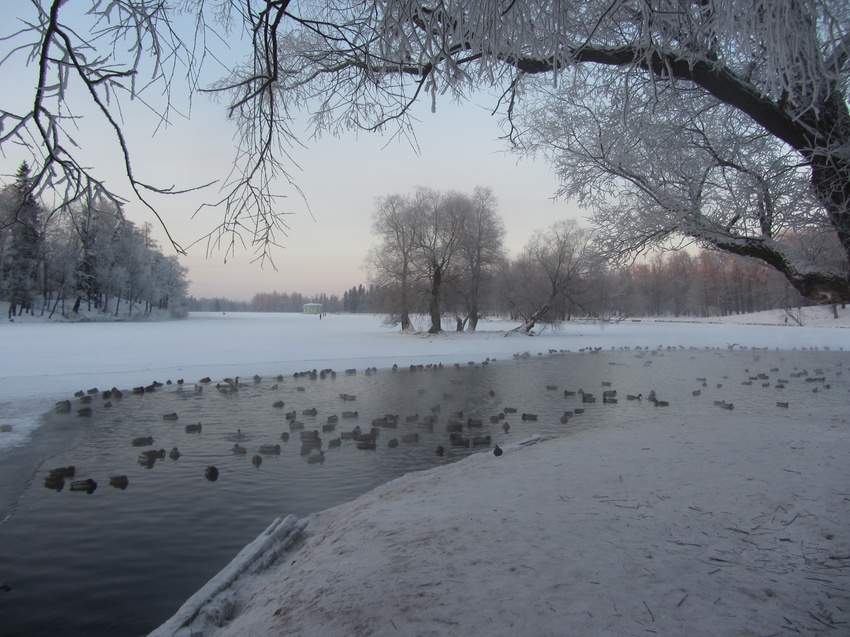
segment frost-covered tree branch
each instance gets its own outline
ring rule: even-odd
[[[806,170],[805,190],[843,246],[850,265],[850,118],[846,98],[850,44],[850,10],[845,3],[831,0],[781,3],[765,0],[743,6],[730,0],[685,3],[657,0],[650,2],[600,0],[580,3],[470,1],[422,3],[406,0],[387,0],[339,10],[348,18],[349,35],[341,39],[321,26],[309,32],[309,46],[284,46],[287,68],[298,69],[281,84],[302,91],[308,86],[326,96],[315,123],[322,131],[345,127],[378,128],[405,114],[406,105],[424,91],[433,97],[448,92],[461,99],[467,91],[494,87],[501,91],[510,116],[517,105],[533,100],[546,80],[553,86],[568,83],[577,103],[593,94],[564,75],[591,65],[600,73],[626,78],[612,107],[625,116],[631,100],[642,100],[660,112],[679,106],[666,98],[667,92],[696,93],[709,105],[725,105],[737,120],[748,123],[747,138],[760,145],[772,139],[780,155],[789,154],[784,164]],[[774,236],[771,196],[786,173],[771,166],[725,165],[723,159],[702,178],[713,195],[719,188],[714,181],[759,184],[762,194],[744,200],[756,205],[764,229]],[[825,300],[850,297],[846,268],[837,275],[791,277],[809,298]],[[656,229],[645,237],[648,243],[671,233]],[[688,194],[705,202],[697,182],[688,178],[697,190]],[[754,219],[750,212],[739,217],[745,224]],[[673,111],[685,123],[690,114]],[[808,204],[800,217],[811,217]],[[708,241],[712,234],[704,229],[702,239]],[[663,202],[656,210],[672,210]],[[540,82],[529,79],[533,76],[546,76]],[[341,21],[324,13],[336,25]]]
[[[738,112],[695,91],[660,89],[645,82],[642,93],[639,80],[624,73],[618,77],[576,72],[572,78],[579,90],[566,83],[526,110],[521,118],[526,129],[527,150],[547,156],[563,183],[562,194],[574,197],[593,210],[593,219],[609,255],[623,257],[659,245],[673,237],[683,237],[739,255],[759,259],[782,273],[803,294],[813,299],[841,288],[847,278],[842,269],[816,262],[784,238],[801,227],[831,231],[830,219],[810,188],[806,172],[800,168],[798,156]],[[624,103],[620,98],[628,81],[630,100]]]
[[[37,78],[31,102],[8,93],[0,106],[0,146],[7,156],[15,147],[29,150],[35,195],[52,195],[58,206],[104,197],[117,205],[125,203],[128,194],[150,210],[160,222],[175,249],[184,250],[169,234],[170,224],[150,195],[180,194],[205,188],[218,181],[223,184],[220,197],[212,195],[207,205],[222,210],[222,221],[207,237],[209,247],[223,247],[228,254],[239,245],[251,244],[261,261],[269,258],[279,234],[287,232],[275,187],[278,179],[289,180],[288,125],[264,86],[242,104],[233,104],[231,111],[242,108],[240,137],[232,173],[227,181],[214,174],[208,183],[179,188],[173,184],[154,184],[139,175],[127,133],[136,123],[125,119],[124,106],[133,102],[148,111],[159,130],[179,124],[190,112],[192,95],[200,90],[201,67],[212,62],[222,67],[221,53],[229,36],[236,51],[242,30],[253,26],[256,59],[275,60],[267,68],[276,67],[277,28],[284,22],[286,2],[252,2],[188,0],[177,7],[155,0],[103,0],[91,3],[70,3],[63,0],[33,0],[11,17],[12,32],[3,34],[0,67],[6,74]],[[88,166],[86,149],[92,144],[78,128],[81,120],[96,120],[120,158],[128,192],[106,180],[102,166]],[[270,76],[266,83],[271,87],[276,77]]]
[[[163,99],[153,110],[164,122],[172,115],[171,90],[176,65],[185,63],[191,79],[194,61],[171,27],[170,16],[162,3],[152,0],[128,0],[96,3],[84,12],[76,11],[62,0],[31,2],[35,15],[18,18],[17,31],[3,37],[6,48],[0,67],[10,74],[15,64],[21,61],[37,70],[33,100],[21,109],[0,108],[0,144],[5,152],[14,145],[29,149],[32,156],[34,194],[42,195],[51,190],[56,192],[60,205],[105,196],[117,204],[123,199],[105,184],[98,171],[85,165],[78,152],[83,143],[74,133],[78,118],[77,109],[87,110],[104,121],[104,127],[118,149],[127,181],[134,195],[159,218],[159,213],[148,199],[150,193],[176,193],[174,186],[154,186],[136,176],[118,105],[122,97],[140,98],[147,82],[160,85]]]
[[[182,15],[155,0],[113,0],[94,3],[87,16],[96,18],[94,30],[80,35],[54,17],[79,4],[33,0],[34,7],[47,7],[10,38],[12,52],[24,51],[53,74],[39,83],[39,91],[53,100],[49,119],[41,109],[0,111],[3,140],[40,149],[45,176],[53,169],[69,183],[98,184],[94,173],[79,176],[63,125],[73,122],[61,109],[67,98],[64,79],[81,74],[98,95],[138,97],[147,84],[138,80],[141,69],[151,72],[151,82],[164,88],[164,101],[153,108],[170,122],[169,85],[176,68],[187,69],[191,82],[197,79],[197,65],[212,53],[206,37],[245,37],[249,44],[245,62],[228,63],[225,77],[211,89],[226,99],[230,116],[238,121],[240,137],[234,170],[219,201],[225,216],[219,232],[209,235],[210,244],[235,247],[243,233],[262,251],[287,230],[277,209],[276,184],[288,181],[293,162],[286,152],[298,140],[292,117],[302,111],[310,114],[311,136],[352,129],[388,131],[411,138],[414,128],[409,109],[414,100],[448,95],[458,100],[483,89],[496,91],[514,137],[525,132],[514,117],[540,94],[542,80],[554,89],[566,84],[576,104],[593,95],[569,76],[584,67],[624,81],[612,107],[626,117],[637,99],[688,126],[689,112],[668,111],[679,106],[667,93],[696,94],[710,107],[722,105],[743,125],[764,164],[738,162],[726,165],[722,146],[715,166],[688,176],[689,210],[702,210],[725,182],[733,192],[749,182],[762,234],[777,237],[777,180],[799,177],[770,163],[777,156],[804,173],[809,200],[843,247],[846,261],[837,281],[831,274],[822,282],[803,288],[811,299],[850,299],[850,114],[847,97],[850,57],[850,7],[845,0],[753,0],[743,5],[736,0],[589,0],[579,3],[536,0],[342,0],[186,0]],[[198,36],[187,45],[176,34],[176,25],[187,16],[194,18]],[[618,178],[644,194],[659,185],[647,181],[642,191],[635,183],[655,175],[626,172]],[[112,67],[107,54],[129,43],[130,56]],[[741,212],[732,229],[754,222],[753,212]],[[127,161],[127,176],[143,196],[145,184],[135,178]],[[673,208],[661,201],[655,208],[663,219]],[[661,223],[647,235],[647,242],[664,235]],[[588,144],[588,166],[594,162],[597,146]],[[776,146],[766,154],[758,148],[770,141]],[[798,213],[805,219],[813,216],[806,207]]]

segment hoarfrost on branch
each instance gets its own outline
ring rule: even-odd
[[[108,95],[138,97],[146,85],[137,78],[139,70],[153,68],[150,83],[164,88],[165,102],[158,107],[165,122],[170,111],[169,90],[176,67],[189,69],[190,84],[198,80],[197,64],[214,53],[213,38],[243,35],[250,46],[246,62],[235,64],[211,90],[227,97],[230,115],[239,122],[240,137],[235,170],[217,203],[226,213],[214,242],[246,232],[263,253],[283,226],[272,187],[288,177],[288,147],[297,141],[291,114],[309,111],[314,136],[348,129],[385,130],[411,137],[410,104],[426,96],[434,103],[443,94],[461,100],[482,89],[497,91],[494,108],[505,113],[511,138],[520,134],[517,108],[540,93],[534,76],[543,76],[551,89],[583,90],[570,76],[579,67],[593,66],[603,76],[607,70],[628,83],[614,106],[625,115],[633,98],[628,81],[633,79],[641,97],[660,112],[672,103],[665,93],[695,94],[708,105],[724,104],[758,144],[772,145],[765,157],[788,157],[785,163],[805,172],[812,203],[838,241],[843,255],[835,271],[821,269],[816,277],[788,277],[806,296],[823,301],[850,297],[850,115],[846,100],[850,51],[850,7],[845,0],[776,0],[684,2],[669,0],[594,0],[556,3],[533,0],[479,0],[422,2],[391,0],[333,2],[272,0],[187,0],[181,7],[193,20],[194,34],[184,41],[176,31],[177,11],[153,0],[129,0],[97,3],[89,11],[99,29],[92,38],[78,35],[58,18],[74,3],[34,2],[48,7],[7,40],[15,51],[23,50],[42,67],[35,105],[29,113],[1,109],[3,143],[16,142],[41,149],[39,182],[70,183],[72,195],[82,186],[102,187],[96,176],[75,160],[60,115],[69,76],[78,77],[107,118],[119,145],[124,141]],[[751,187],[766,179],[769,193],[776,175],[769,164],[757,168],[711,170],[705,179],[748,181]],[[756,256],[790,271],[791,258],[772,254],[766,241]],[[120,45],[131,51],[129,64],[112,66],[104,52]],[[126,173],[140,199],[147,185],[134,177],[127,153]],[[639,175],[623,175],[633,186]],[[657,209],[672,212],[665,201]],[[711,242],[711,231],[699,239]],[[798,214],[810,216],[805,205]]]

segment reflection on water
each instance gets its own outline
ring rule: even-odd
[[[539,356],[445,368],[331,374],[242,381],[238,391],[218,391],[214,381],[197,394],[193,380],[182,386],[168,385],[141,396],[128,392],[109,409],[95,397],[91,419],[70,414],[51,415],[45,427],[67,431],[70,422],[81,429],[81,443],[45,461],[12,518],[0,527],[0,580],[13,589],[0,595],[1,635],[139,635],[156,627],[275,518],[289,514],[300,516],[346,502],[376,486],[408,472],[450,462],[493,447],[451,446],[446,428],[448,418],[482,420],[480,428],[464,426],[463,437],[487,436],[502,445],[536,434],[567,435],[577,430],[652,417],[660,410],[678,416],[721,412],[714,401],[734,403],[736,413],[777,412],[786,401],[791,409],[847,403],[848,381],[842,371],[850,361],[844,352],[708,351],[698,350],[630,351]],[[98,486],[94,493],[77,492],[44,488],[43,478],[51,468],[74,464],[77,479],[94,478]],[[331,448],[328,442],[359,425],[364,432],[387,413],[400,416],[397,428],[380,427],[375,450],[360,450],[350,438]],[[319,431],[326,460],[313,464],[285,416],[294,410],[305,431]],[[177,448],[179,458],[163,457],[147,465],[138,462],[140,451]],[[281,445],[280,453],[265,453],[258,468],[251,461],[262,445]],[[127,475],[126,490],[109,486],[109,476]],[[216,482],[205,479],[205,469],[212,464],[219,470]],[[132,446],[134,438],[152,436],[152,446]],[[657,407],[647,399],[652,391],[670,406]],[[603,403],[603,391],[616,391],[616,403]],[[330,416],[340,417],[333,431],[322,431]],[[583,403],[580,390],[595,395],[596,402]],[[578,409],[586,410],[561,423],[563,413]],[[437,416],[432,430],[422,424],[431,413]],[[188,433],[185,426],[201,422],[200,433]],[[522,420],[522,413],[535,413],[537,421]],[[406,441],[403,435],[418,433],[418,442]],[[232,453],[236,443],[246,448],[246,454]],[[357,418],[342,418],[343,412],[357,410]],[[445,447],[445,456],[435,454],[437,445]],[[176,412],[177,421],[162,416]]]

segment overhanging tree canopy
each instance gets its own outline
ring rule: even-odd
[[[588,63],[643,79],[660,90],[696,90],[706,99],[725,104],[796,156],[798,165],[807,172],[809,189],[845,252],[839,276],[795,283],[808,297],[823,301],[850,297],[847,272],[850,261],[850,114],[846,100],[850,54],[850,5],[844,0],[753,0],[743,4],[735,0],[590,0],[556,3],[531,0],[471,0],[422,3],[408,0],[321,2],[274,0],[221,0],[213,3],[189,0],[184,4],[204,35],[216,20],[237,32],[242,27],[252,43],[250,57],[213,88],[230,96],[230,114],[241,123],[238,172],[223,200],[226,232],[247,228],[264,243],[272,240],[277,210],[269,187],[285,170],[285,149],[292,136],[288,118],[293,109],[310,109],[315,130],[335,132],[347,128],[376,129],[394,121],[402,132],[408,130],[407,109],[415,99],[449,93],[462,98],[468,91],[494,87],[502,91],[502,104],[510,120],[529,76],[548,74],[555,83],[565,70]],[[89,184],[92,176],[67,159],[68,148],[53,136],[57,112],[44,109],[47,97],[61,104],[65,84],[49,77],[79,74],[94,96],[118,88],[136,95],[135,76],[142,58],[157,60],[155,79],[168,84],[170,62],[184,56],[190,65],[203,57],[203,37],[192,40],[193,47],[172,38],[175,14],[157,0],[102,1],[92,6],[103,32],[100,39],[77,37],[60,21],[60,11],[76,3],[34,2],[43,8],[39,21],[21,32],[34,38],[28,49],[44,71],[32,113],[0,112],[6,123],[0,142],[19,141],[44,148],[42,164]],[[114,66],[97,52],[128,43],[136,56],[128,66]],[[91,44],[93,55],[75,55]]]
[[[637,252],[669,244],[671,237],[682,237],[731,253],[758,259],[782,273],[799,291],[809,298],[825,297],[846,285],[846,270],[833,227],[810,186],[807,171],[801,170],[797,154],[736,110],[697,91],[656,86],[647,78],[628,77],[627,72],[598,74],[594,70],[570,74],[558,89],[540,87],[541,99],[526,102],[518,119],[523,125],[523,146],[530,152],[546,155],[562,182],[562,194],[575,197],[593,211],[591,216],[608,258],[630,258]],[[809,239],[831,239],[832,249],[809,255],[793,239],[805,228]]]

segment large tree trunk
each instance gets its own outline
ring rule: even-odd
[[[470,332],[476,332],[478,321],[478,298],[480,286],[479,281],[477,276],[474,276],[470,292],[469,310],[467,327],[465,328]]]
[[[429,294],[429,310],[431,321],[431,326],[428,331],[430,333],[439,333],[441,330],[441,315],[439,301],[439,296],[442,279],[442,271],[441,266],[437,263],[435,259],[432,259],[432,271],[431,286]]]
[[[780,118],[772,109],[774,105],[761,100],[750,109],[743,108],[753,119],[797,150],[805,159],[811,170],[811,182],[815,196],[824,208],[844,252],[843,264],[841,268],[819,267],[807,264],[801,268],[786,254],[767,246],[755,249],[756,254],[747,254],[748,250],[730,251],[762,260],[781,272],[804,297],[821,304],[830,303],[850,299],[850,162],[845,151],[850,141],[850,118],[844,93],[833,86],[820,104],[803,118],[796,118],[791,111],[783,112],[784,104],[779,105]],[[733,105],[737,105],[734,100],[723,100]]]
[[[739,244],[728,247],[715,243],[719,248],[733,253],[758,259],[779,270],[804,297],[821,304],[850,299],[850,162],[845,151],[850,143],[850,118],[845,93],[836,85],[821,87],[821,98],[802,116],[795,110],[793,102],[784,98],[778,102],[756,90],[729,70],[711,60],[693,61],[667,53],[654,55],[647,59],[639,48],[631,47],[610,48],[586,46],[575,54],[576,61],[621,66],[635,63],[662,79],[677,77],[693,82],[721,101],[743,112],[768,132],[799,152],[811,170],[811,181],[815,195],[824,208],[844,250],[844,261],[841,268],[799,267],[783,254],[777,259],[775,249],[758,247],[754,252]],[[522,70],[533,73],[552,71],[550,62],[530,60],[516,65]],[[757,252],[768,253],[766,258]]]
[[[402,331],[409,331],[411,328],[411,322],[409,310],[410,306],[408,288],[409,269],[406,261],[405,261],[402,272],[400,288],[400,302],[401,306],[400,317],[400,323]]]
[[[819,162],[815,159],[812,171],[812,184],[818,198],[825,206],[831,223],[843,248],[845,265],[850,269],[850,161],[844,160],[834,157],[828,157]],[[835,302],[850,299],[850,280],[846,275],[843,282],[843,288],[834,291],[832,298],[825,298],[826,302]],[[823,292],[829,293],[830,289]]]

